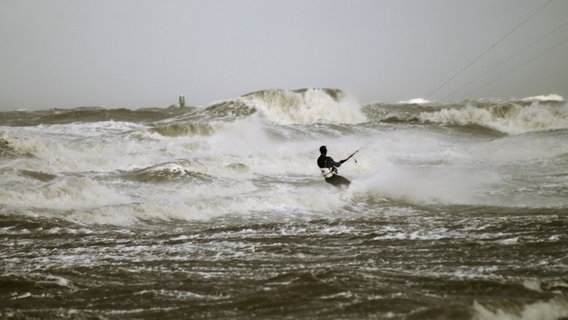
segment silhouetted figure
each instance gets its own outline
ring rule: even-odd
[[[332,158],[327,155],[327,148],[324,146],[320,146],[320,155],[317,161],[318,167],[320,168],[322,176],[324,177],[326,182],[331,184],[337,187],[347,187],[350,185],[350,181],[344,177],[337,174],[338,172],[337,168],[341,166],[344,162],[348,160],[349,158],[336,162]]]

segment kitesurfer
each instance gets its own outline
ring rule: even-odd
[[[344,177],[337,174],[338,173],[337,168],[351,157],[353,154],[346,159],[342,160],[338,162],[334,161],[331,157],[327,156],[327,150],[326,146],[321,146],[319,150],[320,150],[320,155],[317,161],[318,167],[320,168],[322,176],[324,177],[326,182],[331,184],[337,187],[349,187],[350,181]]]

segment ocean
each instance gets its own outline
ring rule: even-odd
[[[488,99],[441,102],[361,103],[339,89],[276,90],[255,92],[202,107],[127,109],[92,107],[0,112],[0,319],[568,319],[568,104],[560,99]],[[357,151],[338,171],[352,182],[349,188],[342,190],[324,182],[316,163],[320,145],[327,145],[328,154],[338,161]]]

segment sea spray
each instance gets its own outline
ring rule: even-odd
[[[423,121],[430,121],[445,124],[468,125],[473,124],[487,127],[510,134],[519,134],[534,131],[568,128],[568,109],[566,105],[562,107],[535,102],[528,106],[513,104],[483,107],[468,105],[464,108],[456,109],[444,109],[437,112],[424,112],[419,115],[419,119]]]
[[[96,108],[0,113],[0,285],[0,318],[94,318],[117,319],[191,318],[406,319],[477,318],[481,319],[568,318],[566,268],[568,188],[568,128],[563,123],[565,103],[540,99],[442,102],[375,103],[362,107],[340,90],[312,89],[289,91],[274,89],[249,94],[180,113],[178,108],[135,110]],[[316,164],[320,145],[327,145],[329,155],[339,161],[358,149],[356,160],[344,163],[338,171],[353,182],[347,190],[339,190],[324,182]]]
[[[305,90],[290,91],[278,90],[266,90],[253,93],[246,95],[241,98],[244,103],[259,110],[264,117],[271,121],[284,124],[317,122],[321,120],[342,123],[360,123],[366,121],[366,118],[361,111],[361,106],[353,97],[349,96],[338,90],[307,89]]]

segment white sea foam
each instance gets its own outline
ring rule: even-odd
[[[502,307],[494,306],[489,307],[477,302],[474,303],[474,310],[477,312],[476,319],[483,320],[552,320],[561,319],[568,316],[568,299],[560,297],[546,301],[541,301],[530,304],[526,304],[519,308],[516,306],[505,303]]]
[[[79,223],[128,225],[142,221],[207,219],[224,215],[267,215],[279,219],[300,214],[334,215],[356,199],[367,197],[414,203],[521,205],[565,204],[566,200],[562,193],[563,175],[558,176],[558,169],[536,186],[520,185],[516,167],[501,169],[509,163],[551,159],[561,167],[563,155],[568,153],[564,132],[539,132],[495,138],[456,135],[440,126],[422,126],[358,122],[365,121],[358,104],[352,104],[345,95],[312,89],[298,92],[270,91],[266,94],[253,94],[237,98],[252,105],[258,112],[228,120],[210,119],[211,114],[206,114],[207,123],[216,122],[215,130],[204,134],[185,134],[163,135],[153,130],[164,123],[149,125],[110,121],[17,127],[2,127],[2,139],[17,156],[2,157],[0,171],[0,210],[14,214],[27,214],[68,219]],[[565,107],[535,103],[526,106],[508,105],[495,109],[474,106],[441,110],[434,108],[421,116],[438,123],[493,125],[512,132],[568,127],[568,112]],[[325,183],[316,165],[319,145],[328,145],[329,154],[337,161],[360,149],[354,158],[339,168],[340,174],[353,181],[348,191],[340,191]],[[171,118],[167,123],[184,125],[205,111],[201,110],[195,114]]]
[[[422,98],[414,98],[409,100],[397,102],[400,104],[423,104],[430,103],[430,101]]]
[[[309,89],[303,92],[298,92],[278,90],[270,90],[263,94],[258,94],[242,97],[242,101],[250,106],[259,110],[262,116],[273,122],[285,124],[300,123],[310,123],[322,120],[340,123],[360,123],[366,121],[366,118],[361,111],[361,106],[354,97],[338,93],[338,96],[332,96],[323,90],[319,89]]]
[[[478,125],[488,127],[509,134],[519,134],[534,131],[538,131],[556,129],[564,129],[568,128],[568,108],[566,105],[562,107],[548,105],[535,102],[529,106],[513,105],[506,106],[480,107],[469,105],[463,108],[454,108],[446,109],[436,112],[423,112],[418,117],[423,121],[429,121],[437,123],[459,125]]]
[[[469,171],[463,168],[427,168],[415,169],[389,163],[383,165],[373,174],[357,182],[354,187],[361,191],[373,194],[377,193],[388,198],[405,202],[460,204],[480,204],[488,201],[484,197],[483,190],[500,181],[498,176],[488,171]]]
[[[523,98],[522,101],[530,101],[528,102],[537,101],[552,101],[561,102],[565,101],[563,97],[559,95],[555,94],[549,94],[547,95],[542,95]]]

